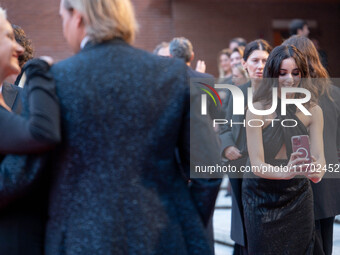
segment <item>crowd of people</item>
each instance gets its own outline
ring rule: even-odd
[[[324,54],[320,53],[313,42],[308,38],[309,32],[308,24],[302,20],[293,20],[290,25],[291,37],[273,49],[266,40],[258,39],[248,43],[243,38],[235,38],[230,41],[229,48],[223,49],[218,55],[218,66],[219,76],[215,83],[238,85],[244,96],[246,110],[249,87],[253,95],[253,108],[268,111],[273,105],[272,92],[274,87],[278,89],[278,108],[269,115],[260,116],[247,111],[247,115],[235,115],[233,109],[234,105],[233,94],[226,90],[219,90],[219,95],[223,102],[222,118],[230,122],[218,129],[220,137],[222,164],[236,167],[239,171],[238,175],[233,174],[229,176],[229,187],[232,198],[231,238],[235,241],[234,254],[332,254],[333,225],[335,216],[340,213],[340,199],[336,195],[340,182],[337,176],[325,172],[329,166],[338,165],[337,151],[340,145],[338,131],[340,108],[339,88],[331,84],[327,70],[327,61]],[[187,38],[175,38],[169,43],[161,43],[153,53],[159,54],[158,49],[168,49],[165,56],[179,58],[186,62],[189,68],[188,77],[193,78],[211,78],[198,64],[194,72],[190,66],[194,58],[193,46]],[[281,113],[281,88],[293,88],[304,88],[311,92],[311,99],[305,106],[312,115],[307,117],[299,108],[288,106],[286,115]],[[292,150],[292,136],[308,135],[310,140],[310,158]],[[294,127],[284,127],[280,124],[273,124],[272,119],[280,121],[294,120],[298,124]],[[248,125],[234,125],[229,123],[248,123],[254,119],[262,121],[262,127],[252,127]],[[241,166],[257,167],[260,171],[241,173]],[[261,171],[262,168],[270,169],[271,165],[281,168],[279,172]],[[284,172],[283,167],[293,169],[304,166],[305,171],[295,171]],[[289,93],[288,98],[300,98],[299,93]],[[311,171],[317,167],[323,171]]]
[[[269,112],[273,103],[279,101],[277,109],[263,116],[252,113],[245,100],[246,115],[233,115],[234,99],[229,90],[217,90],[223,100],[222,108],[205,118],[189,110],[195,100],[187,79],[216,79],[206,72],[206,63],[199,59],[195,69],[191,67],[195,56],[191,42],[185,37],[175,37],[171,42],[158,45],[152,54],[132,46],[137,25],[131,1],[114,0],[60,0],[60,11],[64,37],[74,53],[72,57],[55,64],[50,57],[33,58],[32,44],[21,28],[8,22],[5,11],[0,8],[0,78],[1,82],[0,111],[2,134],[0,172],[0,254],[50,255],[77,254],[142,254],[207,255],[214,254],[212,216],[221,178],[191,178],[190,171],[192,164],[210,154],[223,165],[233,165],[238,169],[246,165],[257,167],[258,171],[229,176],[232,198],[232,217],[231,238],[235,241],[234,254],[331,254],[334,216],[340,213],[340,197],[335,195],[340,187],[339,178],[327,178],[327,165],[338,164],[337,152],[339,145],[338,125],[340,121],[340,89],[333,85],[314,45],[308,38],[308,25],[299,19],[291,23],[292,36],[274,49],[262,38],[247,43],[243,38],[235,38],[217,56],[219,76],[215,83],[237,85],[247,99],[248,92],[253,94],[253,107]],[[281,110],[281,92],[287,88],[303,88],[310,92],[310,100],[299,106],[288,105],[284,115]],[[309,135],[311,156],[303,156],[299,151],[293,151],[291,137]],[[217,129],[210,124],[213,117],[247,123],[254,118],[263,122],[262,126],[224,125]],[[205,131],[195,141],[193,150],[193,123]],[[279,124],[289,119],[298,123],[293,127],[285,127]],[[299,93],[287,93],[287,99],[301,98]],[[260,170],[272,166],[282,170],[274,172]],[[300,109],[303,105],[312,115],[307,115]],[[272,98],[273,90],[278,91],[278,98]],[[312,171],[313,167],[320,166],[321,172]]]

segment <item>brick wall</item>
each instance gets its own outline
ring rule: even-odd
[[[173,38],[174,34],[172,4],[172,0],[133,0],[132,2],[134,3],[136,14],[140,27],[139,31],[137,35],[135,45],[138,47],[151,51],[155,48],[156,45],[163,41],[169,41]]]
[[[64,39],[62,34],[61,21],[59,14],[59,0],[0,0],[0,3],[2,7],[7,9],[7,13],[9,21],[22,27],[26,33],[32,40],[36,52],[36,56],[49,55],[58,60],[65,58],[71,55],[71,52]]]
[[[249,40],[261,37],[273,43],[272,19],[280,19],[303,18],[317,21],[318,27],[310,36],[317,35],[321,45],[327,52],[329,59],[330,71],[333,77],[340,77],[340,68],[336,65],[340,55],[340,4],[335,0],[320,1],[316,0],[309,1],[305,0],[293,1],[241,0],[237,1],[233,0],[225,1],[213,0],[132,0],[135,6],[136,14],[140,25],[140,29],[136,39],[135,45],[151,52],[160,41],[168,41],[175,36],[185,36],[193,42],[196,59],[205,59],[209,72],[217,76],[216,56],[220,49],[227,47],[230,39],[234,37],[241,36]],[[36,55],[50,55],[59,60],[72,55],[62,35],[60,18],[58,14],[59,0],[0,0],[1,6],[7,8],[10,21],[23,27],[26,32],[32,40],[36,50]]]
[[[255,1],[220,1],[216,0],[210,1],[204,1],[182,0],[174,2],[173,9],[175,36],[183,35],[192,41],[197,58],[201,58],[205,60],[207,64],[207,71],[213,74],[217,75],[216,54],[223,48],[228,47],[229,40],[235,37],[241,36],[249,41],[259,38],[267,39],[272,44],[274,40],[272,24],[272,19],[286,19],[301,18],[309,20],[315,20],[318,25],[317,29],[312,30],[311,37],[315,36],[319,39],[321,47],[326,51],[328,55],[330,72],[333,77],[340,77],[340,69],[338,63],[340,56],[340,3],[287,3],[283,1],[272,1],[270,2],[257,0]]]

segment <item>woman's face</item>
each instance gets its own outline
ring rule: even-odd
[[[21,69],[19,65],[18,57],[23,54],[24,50],[16,41],[14,35],[12,27],[8,21],[4,19],[1,19],[0,22],[0,71],[3,79],[11,75],[15,74],[15,75],[19,74]]]
[[[301,73],[299,69],[296,64],[295,60],[293,58],[289,58],[283,60],[280,67],[279,78],[279,90],[278,88],[279,98],[281,95],[281,88],[283,88],[298,87],[300,83],[301,79]],[[295,94],[293,93],[287,93],[286,97],[289,98],[293,98]]]
[[[231,64],[231,68],[232,68],[237,64],[241,63],[241,60],[242,58],[239,52],[233,52],[230,57]]]
[[[239,69],[237,68],[232,68],[232,80],[233,84],[239,86],[246,83],[247,82],[247,78],[243,76]]]
[[[265,66],[269,54],[267,51],[261,50],[254,50],[248,58],[243,64],[244,67],[248,72],[250,79],[254,80],[258,80],[262,79],[263,75],[264,66]]]
[[[223,54],[220,57],[220,66],[224,72],[225,73],[229,73],[231,68],[230,62],[230,58],[227,55]]]

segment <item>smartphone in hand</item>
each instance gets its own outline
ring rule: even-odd
[[[313,162],[312,161],[310,150],[310,146],[309,137],[308,135],[297,135],[299,136],[295,136],[291,137],[291,140],[293,153],[295,152],[299,152],[301,153],[300,157],[303,158],[307,158],[307,161],[305,161],[305,164],[309,164]]]

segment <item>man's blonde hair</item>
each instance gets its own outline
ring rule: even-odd
[[[80,12],[83,16],[86,29],[86,34],[95,42],[100,42],[112,39],[118,37],[129,43],[133,42],[138,25],[135,16],[133,7],[130,0],[63,0],[63,7],[70,11],[74,9]]]
[[[4,11],[4,9],[0,7],[0,18],[7,20],[7,14],[5,9]]]

